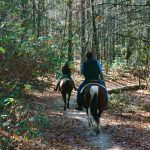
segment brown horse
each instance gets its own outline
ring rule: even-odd
[[[70,98],[73,88],[73,84],[72,80],[68,79],[69,78],[65,78],[61,80],[60,85],[60,89],[64,103],[64,110],[66,110],[66,108],[69,108],[69,104]]]
[[[99,133],[100,131],[100,118],[102,113],[106,107],[107,103],[106,90],[104,86],[97,83],[90,83],[88,84],[84,87],[83,88],[81,91],[82,103],[82,105],[86,110],[88,117],[88,121],[91,132],[94,126],[94,122],[96,123],[96,127],[95,129],[96,133]]]

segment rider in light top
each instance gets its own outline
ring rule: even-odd
[[[67,78],[71,80],[72,81],[74,90],[76,90],[76,88],[73,80],[71,76],[71,69],[69,65],[69,62],[66,62],[64,66],[62,68],[62,74],[63,74],[61,78],[59,80],[56,86],[57,87],[53,89],[56,91],[58,91],[56,90],[60,87],[60,83],[63,78]]]
[[[101,64],[97,61],[99,60],[94,59],[92,52],[89,52],[86,54],[87,60],[83,63],[81,72],[82,74],[85,78],[85,79],[81,84],[78,89],[77,94],[77,105],[78,105],[76,109],[76,110],[80,110],[84,109],[82,107],[81,97],[80,92],[83,87],[90,81],[95,81],[95,80],[100,84],[104,86],[104,88],[106,95],[106,96],[108,100],[107,93],[107,92],[105,88],[104,78],[103,77]],[[100,74],[101,80],[99,77]]]

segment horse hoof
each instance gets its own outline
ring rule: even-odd
[[[100,132],[98,129],[96,132],[97,135],[101,133]]]

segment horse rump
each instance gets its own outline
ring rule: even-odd
[[[106,93],[104,87],[98,84],[93,84],[95,83],[91,84],[90,84],[86,86],[83,92],[82,100],[83,106],[84,107],[85,107],[87,112],[89,123],[90,128],[94,127],[93,126],[93,121],[95,121],[97,126],[96,128],[96,132],[99,133],[99,122],[100,124],[99,120],[104,109],[105,109],[107,102]]]
[[[73,85],[71,80],[69,79],[64,79],[61,86],[60,85],[61,91],[61,93],[71,94],[71,93],[73,89]]]
[[[95,93],[92,99],[90,107],[91,113],[95,121],[98,122],[100,117],[99,113],[97,112],[98,108],[98,95]]]
[[[66,110],[66,108],[69,108],[69,104],[71,93],[73,89],[73,84],[71,80],[67,78],[66,78],[62,80],[60,84],[60,87],[62,96],[64,103],[64,110]]]

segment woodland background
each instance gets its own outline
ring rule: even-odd
[[[52,88],[55,80],[59,78],[61,74],[61,68],[66,60],[71,63],[75,82],[79,85],[82,79],[80,75],[80,67],[85,58],[86,51],[93,51],[96,57],[101,63],[103,67],[106,83],[110,81],[117,81],[124,78],[126,83],[135,80],[136,90],[144,85],[145,90],[149,91],[150,43],[150,0],[93,0],[89,1],[85,0],[1,0],[0,3],[0,144],[0,148],[13,147],[20,145],[20,137],[23,144],[33,140],[41,131],[34,130],[39,123],[41,128],[47,127],[48,119],[42,114],[34,114],[31,110],[32,103],[28,102],[36,97],[32,92],[37,90],[40,92],[44,92],[46,88]],[[116,99],[115,104],[112,102],[110,107],[115,111],[116,107],[124,97],[121,92],[120,95],[114,95],[109,99]],[[149,98],[146,94],[146,102],[142,107],[146,112],[144,113],[149,113],[149,103],[147,103]],[[54,99],[53,93],[51,90],[49,99]],[[113,83],[112,87],[117,88]],[[123,84],[128,87],[128,84]]]

